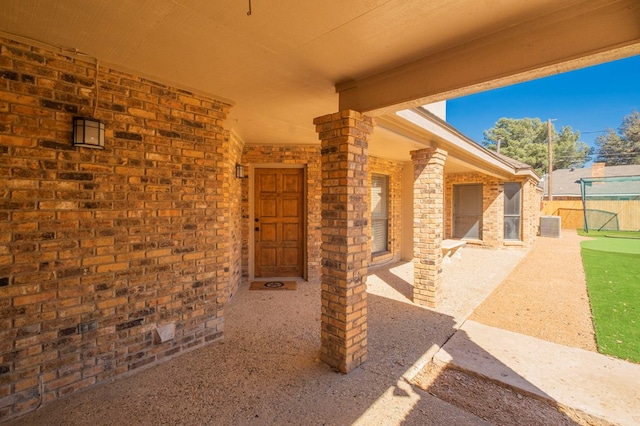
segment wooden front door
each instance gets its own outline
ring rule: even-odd
[[[304,271],[303,267],[304,251],[304,214],[303,169],[255,169],[255,199],[254,223],[255,249],[255,277],[302,277]]]

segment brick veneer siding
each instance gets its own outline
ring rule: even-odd
[[[321,233],[320,216],[322,187],[321,183],[320,146],[295,146],[283,145],[279,146],[257,145],[248,144],[244,148],[242,159],[242,164],[249,166],[257,164],[285,165],[298,164],[306,166],[307,234],[307,270],[308,280],[314,282],[320,279],[321,250]],[[375,157],[369,157],[369,171],[368,186],[370,190],[371,173],[377,173],[389,176],[390,213],[389,211],[390,227],[389,231],[390,253],[378,257],[379,263],[399,260],[401,252],[401,232],[402,228],[401,213],[401,204],[402,164],[397,162]],[[243,187],[242,198],[243,202],[242,215],[243,276],[245,280],[249,275],[249,241],[251,225],[249,221],[250,213],[248,190],[248,178]]]
[[[244,165],[272,165],[276,167],[283,165],[304,165],[306,169],[306,229],[307,279],[315,283],[320,279],[321,257],[321,198],[322,188],[321,169],[320,146],[300,145],[295,146],[289,145],[274,146],[266,145],[252,145],[248,144],[244,148],[242,159]],[[243,275],[246,279],[249,275],[249,240],[253,226],[249,221],[250,215],[248,178],[242,192],[243,206],[242,214],[243,218],[243,247],[247,247],[243,252]]]
[[[482,205],[483,212],[482,223],[482,236],[480,241],[470,241],[470,243],[490,248],[496,248],[501,245],[503,229],[503,199],[499,196],[502,192],[501,181],[491,176],[478,173],[461,173],[457,174],[447,174],[445,178],[445,238],[453,238],[453,189],[454,185],[474,184],[482,184],[482,193],[483,197]]]
[[[97,79],[95,62],[0,38],[0,421],[97,383],[151,365],[222,336],[222,309],[236,251],[230,249],[229,176],[233,159],[222,127],[230,106],[209,98],[100,65]],[[96,91],[99,99],[95,116],[106,123],[106,150],[75,148],[71,145],[72,116],[92,116]],[[156,327],[175,323],[175,337],[161,344],[155,335]]]
[[[321,356],[322,361],[345,374],[367,360],[367,321],[366,282],[370,248],[368,184],[368,139],[373,130],[373,123],[371,119],[355,111],[346,110],[338,113],[316,118],[314,122],[321,141],[322,185],[322,224]]]
[[[246,178],[235,178],[236,172],[235,168],[236,164],[242,164],[242,155],[244,143],[232,133],[229,137],[229,149],[228,151],[229,159],[226,163],[229,168],[228,173],[231,177],[229,180],[229,209],[228,216],[229,220],[230,276],[228,292],[230,298],[237,292],[238,287],[242,280],[243,276],[242,262],[245,245],[243,241],[243,190],[246,186]]]
[[[483,199],[482,238],[478,241],[472,240],[468,243],[488,248],[497,248],[518,245],[514,242],[504,240],[504,182],[520,182],[522,186],[522,210],[521,231],[522,245],[532,245],[537,231],[537,223],[539,215],[539,206],[540,202],[535,188],[537,184],[530,178],[515,177],[507,180],[501,180],[488,175],[477,173],[459,173],[457,174],[446,174],[445,179],[445,238],[453,238],[453,189],[454,185],[475,184],[482,184],[483,192]]]
[[[522,221],[522,240],[525,246],[530,246],[533,244],[538,233],[539,224],[539,220],[541,212],[542,190],[537,187],[538,183],[532,179],[526,178],[521,180],[523,192],[522,194],[523,203],[522,212],[523,216]]]
[[[401,245],[402,225],[401,214],[402,174],[403,164],[397,162],[370,156],[369,159],[369,174],[368,187],[369,189],[368,196],[371,200],[371,175],[374,174],[388,175],[389,179],[389,227],[388,231],[389,249],[389,253],[373,257],[371,263],[372,266],[383,263],[400,260],[401,256]]]
[[[410,152],[414,168],[414,286],[413,299],[415,303],[434,308],[441,299],[442,263],[442,253],[441,246],[444,230],[443,218],[444,204],[444,168],[447,152],[441,149],[435,148]]]

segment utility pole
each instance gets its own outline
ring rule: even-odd
[[[552,174],[553,160],[552,137],[552,123],[551,125],[552,120],[548,119],[547,125],[548,139],[548,170],[547,187],[548,201],[553,201],[552,186]]]

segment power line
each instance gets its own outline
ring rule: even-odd
[[[590,154],[587,156],[596,157],[604,157],[625,158],[634,158],[640,156],[640,152],[636,153],[624,154],[606,154],[600,155],[596,153],[597,154]],[[559,155],[554,157],[557,159],[566,159],[579,158],[579,156],[569,155]]]

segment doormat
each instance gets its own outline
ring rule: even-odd
[[[297,281],[253,281],[250,286],[250,290],[297,290]]]

